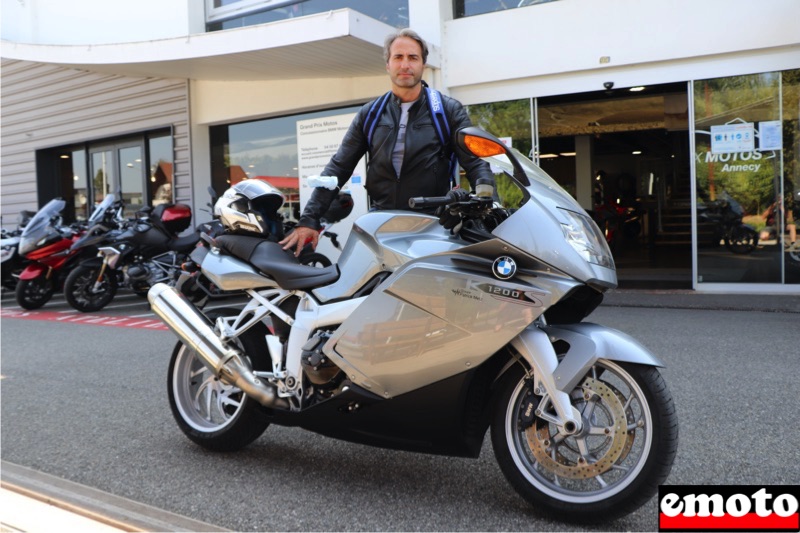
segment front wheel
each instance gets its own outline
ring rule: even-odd
[[[179,427],[189,439],[207,449],[215,451],[234,451],[245,447],[261,435],[269,425],[269,421],[258,403],[236,387],[224,383],[205,367],[194,351],[178,341],[171,357],[168,374],[168,393],[171,410]],[[248,355],[254,370],[271,370],[271,363],[264,340],[267,330],[260,322],[238,337],[238,348]],[[221,316],[239,315],[237,310],[216,309],[207,315],[212,322]]]
[[[51,298],[55,291],[55,284],[53,278],[48,278],[43,274],[35,278],[27,280],[19,280],[15,289],[15,294],[18,305],[27,310],[34,310],[39,308],[46,304]]]
[[[107,270],[99,281],[102,265],[77,265],[66,278],[64,289],[65,300],[75,309],[82,312],[95,312],[100,310],[110,303],[115,296],[117,288],[115,273]]]
[[[755,250],[758,243],[758,234],[753,230],[749,228],[740,226],[732,227],[729,234],[725,236],[725,246],[732,252],[736,254],[748,254]]]
[[[519,494],[536,507],[562,520],[581,521],[606,521],[631,513],[649,500],[666,479],[677,451],[678,435],[677,419],[672,399],[660,374],[656,368],[600,360],[589,371],[570,394],[573,406],[581,413],[582,431],[570,435],[545,419],[554,410],[547,397],[541,396],[519,366],[514,369],[502,380],[491,429],[494,452],[503,473]]]

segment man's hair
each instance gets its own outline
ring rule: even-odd
[[[413,30],[409,28],[405,28],[387,36],[385,40],[383,53],[385,62],[389,63],[390,51],[391,46],[395,40],[401,37],[407,37],[412,39],[419,43],[422,51],[422,58],[423,64],[427,64],[428,51],[428,47],[425,41]]]

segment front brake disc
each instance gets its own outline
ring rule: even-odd
[[[601,456],[587,458],[571,452],[580,448],[574,445],[569,446],[570,455],[578,457],[573,460],[560,452],[560,445],[553,442],[558,433],[551,433],[550,424],[540,419],[532,426],[525,431],[529,447],[537,461],[546,469],[561,477],[573,479],[584,479],[597,476],[609,470],[628,448],[627,422],[624,407],[614,390],[601,381],[587,377],[579,387],[583,398],[599,397],[605,412],[610,416],[612,423],[608,426],[591,426],[591,421],[584,418],[582,431],[576,435],[568,436],[564,441],[564,447],[569,439],[576,440],[588,438],[606,439],[603,445],[593,447]],[[590,429],[602,429],[602,434],[593,433],[589,434]]]

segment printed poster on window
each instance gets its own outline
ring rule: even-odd
[[[752,152],[755,146],[754,123],[737,123],[715,126],[711,126],[711,154],[717,154]]]
[[[782,137],[781,120],[775,120],[773,121],[765,121],[759,122],[759,151],[765,151],[782,150]]]
[[[336,152],[356,113],[354,113],[297,121],[296,126],[298,153],[298,167],[300,206],[302,210],[314,189],[308,185],[308,176],[320,175],[331,158]],[[350,193],[353,198],[354,206],[352,214],[325,230],[337,234],[339,243],[343,247],[355,219],[368,211],[368,201],[364,184],[366,173],[365,159],[362,158],[351,177],[341,190]],[[338,259],[340,251],[333,246],[331,240],[323,236],[319,241],[317,251],[325,255],[334,262]]]

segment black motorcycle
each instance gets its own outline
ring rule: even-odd
[[[717,200],[705,202],[698,207],[698,220],[702,223],[709,223],[713,229],[712,234],[712,245],[717,245],[723,241],[726,248],[734,254],[748,254],[755,250],[758,244],[759,235],[754,227],[743,223],[744,208],[724,190],[719,196]]]
[[[96,237],[89,232],[87,236],[75,243],[74,248],[96,246],[99,252],[97,257],[81,262],[69,275],[65,283],[64,291],[67,302],[74,308],[82,312],[96,312],[112,302],[119,287],[125,287],[144,298],[150,287],[156,283],[174,284],[180,273],[181,266],[200,238],[197,232],[178,238],[179,233],[187,229],[191,221],[191,209],[183,204],[162,204],[154,208],[147,207],[138,212],[136,219],[128,222],[124,227]]]

